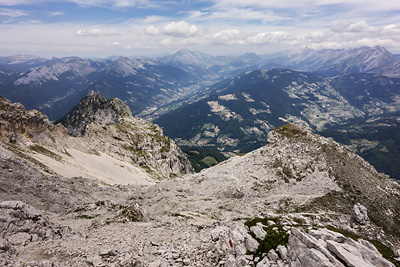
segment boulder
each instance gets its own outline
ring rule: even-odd
[[[257,226],[254,226],[250,227],[250,231],[256,236],[256,238],[263,240],[267,234],[261,226],[255,225]]]
[[[353,210],[352,217],[355,222],[362,225],[366,225],[369,221],[369,219],[367,213],[367,208],[359,203],[357,203],[353,206]]]
[[[248,236],[247,238],[246,236],[245,243],[246,249],[251,252],[255,252],[257,249],[259,245],[259,244],[255,239],[250,236]]]
[[[352,267],[364,266],[367,267],[379,266],[384,267],[394,267],[394,265],[382,257],[376,250],[372,250],[368,247],[355,241],[347,239],[344,243],[338,243],[334,241],[330,240],[326,242],[328,249],[337,257],[347,264],[347,266]]]

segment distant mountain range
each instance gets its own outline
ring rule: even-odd
[[[37,109],[48,115],[50,119],[55,120],[63,116],[91,90],[95,90],[108,98],[119,97],[130,107],[135,115],[146,109],[154,108],[185,94],[198,79],[186,71],[154,60],[132,59],[121,57],[115,61],[99,60],[95,61],[77,58],[67,58],[55,61],[51,66],[44,65],[36,67],[25,73],[18,75],[8,70],[4,74],[0,73],[0,78],[4,77],[0,83],[0,95],[23,104],[29,109]]]
[[[331,76],[354,72],[365,73],[377,73],[393,77],[400,77],[400,56],[392,54],[382,47],[362,47],[357,49],[343,50],[307,50],[296,53],[290,52],[267,56],[263,56],[250,53],[235,57],[219,56],[212,56],[204,53],[185,50],[181,50],[172,55],[154,59],[130,58],[120,57],[116,59],[91,60],[74,57],[46,59],[34,56],[18,56],[0,57],[0,95],[13,101],[20,102],[29,109],[35,108],[45,113],[50,119],[55,120],[63,116],[82,98],[91,90],[97,91],[108,98],[117,97],[124,101],[131,109],[133,114],[152,119],[179,107],[184,103],[194,102],[208,94],[213,83],[239,75],[244,72],[254,70],[267,70],[279,68],[286,68],[301,71],[316,72],[324,76]]]
[[[392,54],[383,47],[375,46],[377,47],[362,47],[354,49],[330,49],[318,50],[308,49],[298,52],[293,52],[289,51],[281,53],[265,56],[260,56],[253,53],[249,53],[236,57],[223,57],[219,56],[215,57],[202,53],[185,50],[181,50],[171,56],[160,58],[163,62],[181,67],[194,66],[208,70],[220,77],[225,78],[237,75],[248,70],[267,70],[275,68],[285,68],[302,71],[316,72],[325,76],[331,76],[340,74],[353,72],[370,73],[379,73],[387,76],[400,77],[400,60],[399,55]]]

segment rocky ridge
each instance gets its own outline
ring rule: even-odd
[[[68,114],[58,121],[62,123],[68,130],[68,133],[73,136],[84,136],[86,131],[86,126],[93,122],[96,122],[104,126],[112,124],[118,124],[123,116],[132,116],[132,114],[127,106],[123,102],[116,98],[108,100],[100,94],[94,91],[90,91],[87,97],[83,98]]]
[[[132,117],[129,107],[120,100],[116,98],[108,100],[98,93],[91,91],[88,96],[81,100],[78,105],[60,121],[67,127],[69,133],[74,136],[83,136],[91,145],[91,149],[108,154],[123,161],[130,162],[144,168],[149,174],[159,178],[179,176],[179,175],[193,172],[191,165],[184,154],[174,141],[163,135],[161,128],[154,124],[138,118]]]
[[[0,136],[5,139],[8,139],[12,143],[16,143],[17,139],[26,138],[32,139],[37,141],[41,139],[52,138],[52,133],[60,136],[65,136],[67,133],[64,128],[59,125],[54,125],[48,120],[47,116],[40,112],[35,110],[26,111],[23,105],[19,103],[14,103],[0,96]]]
[[[9,141],[6,147],[15,144],[11,147],[19,153],[25,155],[33,161],[46,162],[40,165],[44,170],[54,172],[68,177],[81,176],[89,176],[95,178],[104,183],[122,183],[115,173],[119,173],[125,179],[124,183],[137,182],[134,177],[140,177],[146,183],[154,183],[154,178],[159,179],[167,178],[192,172],[192,168],[186,157],[177,145],[170,139],[164,136],[162,131],[158,126],[140,119],[132,117],[128,107],[121,101],[117,99],[107,100],[99,94],[93,92],[85,99],[67,116],[64,122],[68,128],[50,123],[45,115],[37,111],[26,111],[22,105],[14,104],[2,98],[0,118],[2,118],[1,129],[1,136]],[[107,172],[103,176],[97,177],[102,172]],[[97,162],[97,165],[90,166],[92,162]],[[68,136],[68,132],[71,134],[79,137]],[[100,169],[100,171],[93,170],[93,168]],[[90,160],[89,164],[84,162]],[[134,178],[129,178],[130,174]]]
[[[38,172],[38,166],[10,148],[17,146],[21,141],[12,146],[7,138],[1,142],[0,159],[0,225],[2,232],[0,243],[0,265],[8,266],[215,266],[399,266],[400,235],[398,231],[400,198],[400,185],[378,173],[369,164],[336,143],[295,125],[286,125],[276,129],[269,134],[266,146],[245,155],[232,158],[223,163],[197,174],[189,174],[184,177],[160,181],[156,184],[100,186],[90,178],[68,178],[46,172]],[[86,138],[105,127],[110,131],[106,134],[113,139],[112,124],[105,126],[92,122],[86,126],[85,136],[67,140],[82,144]]]

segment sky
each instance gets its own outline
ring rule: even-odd
[[[400,0],[211,0],[38,0],[0,0],[0,56],[17,55],[15,54],[35,55],[47,58],[69,56],[91,57],[126,56],[158,56],[173,53],[181,49],[204,52],[213,55],[236,55],[252,52],[262,55],[285,51],[295,51],[306,48],[315,49],[328,49],[355,48],[363,46],[383,46],[391,52],[400,54]]]

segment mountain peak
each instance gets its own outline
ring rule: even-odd
[[[109,69],[123,76],[127,76],[134,75],[136,74],[138,69],[140,69],[144,68],[145,63],[149,63],[145,61],[140,59],[130,59],[126,57],[124,57],[120,56],[117,60],[110,64]]]
[[[115,98],[108,100],[98,92],[91,90],[88,95],[84,98],[63,118],[59,121],[68,129],[69,134],[73,136],[81,136],[85,134],[86,126],[92,122],[96,122],[102,125],[106,125],[118,123],[123,116],[133,116],[128,106],[119,99]]]
[[[193,51],[185,49],[181,49],[174,54],[170,56],[167,56],[161,59],[162,61],[169,62],[177,62],[182,64],[195,65],[205,66],[210,64],[210,62],[212,62],[214,57],[205,53],[197,51]]]

